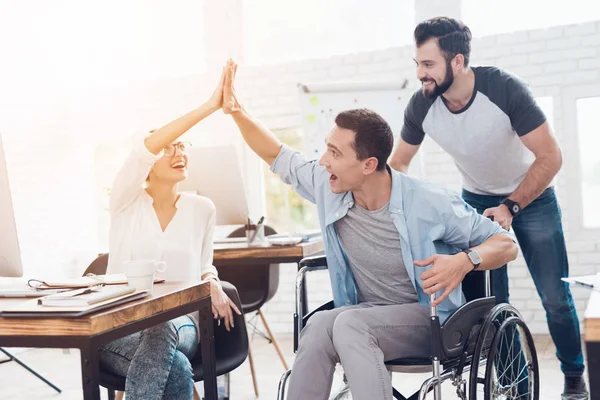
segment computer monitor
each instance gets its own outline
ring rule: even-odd
[[[213,201],[217,209],[216,225],[238,225],[247,223],[249,210],[240,166],[235,146],[230,144],[220,146],[198,147],[191,147],[188,152],[189,157],[188,164],[188,178],[179,184],[179,191],[195,193],[207,197]]]
[[[2,136],[0,133],[0,230],[0,277],[21,277],[23,274],[21,257],[14,215],[11,195],[4,151],[2,141]]]

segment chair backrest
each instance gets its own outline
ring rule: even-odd
[[[99,255],[88,267],[83,274],[84,276],[90,273],[97,275],[105,275],[106,273],[108,262],[108,253],[104,253]]]
[[[216,372],[217,376],[227,373],[233,370],[243,363],[247,357],[249,344],[246,324],[244,316],[234,313],[234,327],[231,331],[227,331],[223,323],[219,324],[214,320],[215,355],[216,363]],[[191,361],[194,377],[194,381],[199,381],[203,379],[204,375],[204,369],[202,363],[202,353],[200,345],[196,354]],[[222,281],[222,285],[223,289],[230,299],[239,307],[241,307],[241,303],[236,289],[230,282]]]
[[[217,267],[220,279],[227,281],[234,285],[237,289],[245,313],[253,312],[257,310],[274,296],[277,290],[279,282],[279,264],[272,264],[259,263],[240,266],[241,265],[221,265]],[[240,227],[232,232],[228,237],[245,237],[245,227]],[[265,226],[265,236],[277,233],[274,229],[269,226]]]
[[[485,288],[485,275],[487,271],[473,271],[466,275],[462,282],[462,290],[467,302],[478,299],[486,297]]]

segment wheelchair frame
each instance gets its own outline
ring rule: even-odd
[[[472,300],[461,307],[441,325],[436,307],[430,307],[432,342],[432,352],[429,363],[418,362],[413,364],[386,362],[389,372],[411,373],[432,371],[432,377],[424,381],[419,391],[406,398],[393,387],[393,396],[399,400],[425,400],[428,393],[433,390],[434,400],[441,400],[441,383],[451,380],[456,389],[458,398],[477,400],[477,384],[486,384],[477,374],[480,367],[486,365],[486,359],[482,356],[490,349],[485,347],[494,341],[498,329],[506,318],[513,318],[524,331],[533,362],[533,400],[539,399],[539,375],[536,352],[532,337],[524,322],[520,313],[508,303],[495,304],[495,298],[491,296],[491,282],[490,271],[484,271],[485,283],[485,298]],[[325,255],[303,258],[295,280],[296,302],[294,317],[294,353],[298,349],[300,333],[309,317],[314,313],[332,308],[332,301],[323,305],[305,315],[306,304],[307,300],[305,286],[307,272],[324,270],[328,268]],[[456,329],[467,336],[463,343],[449,349],[444,346],[443,329],[451,320]],[[279,382],[278,400],[284,400],[287,381],[291,373],[291,369],[283,374]],[[467,394],[467,382],[461,375],[469,371],[469,390]],[[466,323],[458,323],[459,317],[466,319]],[[471,353],[469,349],[474,343],[474,348]],[[435,294],[432,294],[431,301],[435,300]],[[480,311],[488,310],[482,315]],[[475,358],[478,362],[474,363]]]

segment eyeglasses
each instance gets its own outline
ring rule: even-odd
[[[164,155],[169,157],[175,155],[177,150],[184,154],[187,154],[188,148],[191,147],[191,143],[187,142],[177,142],[164,147],[163,152],[164,150]]]

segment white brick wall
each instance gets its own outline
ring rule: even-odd
[[[104,88],[79,99],[44,103],[44,112],[36,113],[26,107],[2,113],[0,130],[5,136],[17,221],[27,274],[79,274],[96,251],[104,249],[105,238],[97,235],[102,213],[102,197],[94,183],[94,176],[105,168],[92,163],[95,145],[113,146],[117,143],[125,146],[133,130],[146,130],[165,123],[198,105],[212,90],[216,77],[212,74],[173,81],[134,85],[123,88]],[[598,83],[600,61],[600,23],[592,23],[493,36],[475,40],[473,44],[472,65],[490,64],[508,68],[526,79],[537,96],[553,96],[554,125],[559,142],[564,145],[573,133],[569,127],[564,126],[563,91],[574,83]],[[301,123],[295,83],[303,81],[403,79],[415,80],[412,45],[386,50],[278,65],[240,69],[238,73],[238,91],[251,111],[272,129],[294,127]],[[574,275],[600,272],[600,244],[585,235],[569,235],[569,209],[580,208],[580,204],[569,204],[567,183],[572,180],[564,167],[557,178],[559,198],[563,207],[571,270]],[[233,124],[226,116],[216,115],[192,130],[190,136],[197,145],[212,143],[235,143],[239,149],[249,187],[260,187],[260,163],[243,145]],[[509,269],[514,304],[522,311],[534,332],[546,332],[545,315],[521,256]],[[263,309],[275,332],[292,332],[295,265],[281,265],[280,286],[275,298]],[[426,177],[459,191],[460,178],[451,158],[427,138],[422,148]],[[309,276],[310,295],[314,306],[331,298],[327,272],[319,272]],[[580,319],[582,319],[588,292],[575,288],[574,294]],[[113,164],[104,169],[109,171],[119,165],[122,154],[117,152]],[[262,202],[251,199],[251,209],[259,210]]]
[[[553,124],[558,141],[562,145],[572,133],[568,127],[563,127],[564,112],[561,97],[563,90],[573,84],[598,83],[600,62],[600,30],[598,21],[584,24],[493,36],[475,40],[473,44],[472,65],[495,65],[509,69],[525,79],[537,96],[551,96],[553,100]],[[315,65],[330,69],[329,79],[382,79],[382,72],[393,74],[396,79],[406,77],[413,80],[415,73],[412,58],[414,49],[410,46],[342,57],[341,66],[338,58],[329,66],[326,60],[314,60]],[[544,311],[523,258],[520,254],[518,259],[510,265],[509,274],[513,304],[521,311],[535,333],[546,333],[547,329]],[[558,195],[564,215],[571,276],[600,272],[600,244],[592,240],[568,239],[568,207],[579,207],[579,204],[569,204],[567,198],[561,194],[567,192],[566,182],[570,180],[564,167],[558,175]],[[292,332],[293,295],[293,276],[295,269],[293,265],[284,265],[281,270],[281,280],[279,292],[273,302],[265,306],[267,319],[280,331]],[[460,176],[451,158],[431,140],[427,139],[422,147],[426,179],[443,183],[456,190],[460,190]],[[330,289],[323,281],[328,279],[327,274],[319,272],[309,293],[316,300],[325,301],[330,298]],[[589,291],[573,288],[573,294],[580,319],[582,320]],[[299,110],[297,104],[291,103],[286,113],[298,117]],[[269,108],[268,104],[262,103],[260,108]],[[280,313],[282,308],[288,307],[286,312]],[[246,97],[254,96],[250,93],[246,93]],[[276,79],[270,84],[278,84]],[[299,76],[296,81],[303,81]]]

